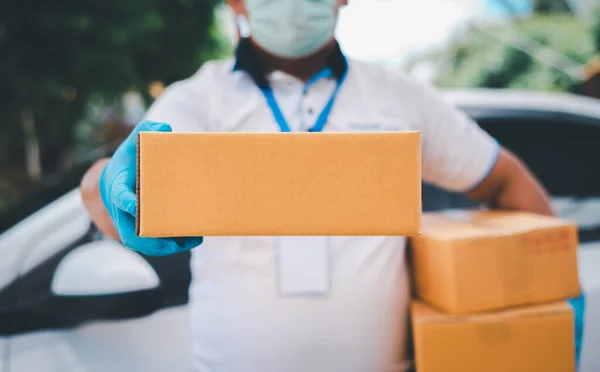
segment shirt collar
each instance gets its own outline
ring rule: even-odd
[[[244,71],[249,74],[257,86],[262,89],[268,88],[269,84],[267,80],[267,75],[269,71],[263,66],[257,53],[249,38],[242,38],[239,43],[236,52],[236,59],[233,71]],[[347,61],[339,45],[336,40],[334,52],[327,58],[326,67],[330,69],[337,80],[341,79],[347,71],[348,67]]]

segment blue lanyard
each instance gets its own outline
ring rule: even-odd
[[[321,132],[326,125],[339,91],[346,77],[346,72],[339,79],[333,92],[332,95],[314,124],[309,130],[309,132]],[[273,92],[270,87],[261,90],[272,112],[272,113],[282,132],[291,132],[290,127],[278,104]],[[324,74],[319,74],[316,76],[321,76]],[[311,79],[313,82],[317,79]]]

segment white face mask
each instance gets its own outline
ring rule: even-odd
[[[246,0],[245,4],[248,15],[250,32],[253,39],[256,43],[267,51],[277,56],[289,58],[300,58],[313,54],[322,47],[333,37],[337,20],[336,11],[337,0]]]

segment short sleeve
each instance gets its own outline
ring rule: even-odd
[[[168,123],[172,127],[174,132],[201,132],[210,130],[209,125],[208,99],[210,95],[203,93],[207,90],[210,90],[211,78],[207,73],[205,66],[199,70],[197,74],[185,80],[179,81],[170,85],[157,99],[150,107],[145,116],[145,120]]]
[[[453,192],[468,192],[481,183],[492,171],[497,161],[501,148],[497,141],[484,131],[472,120],[465,114],[444,101],[440,93],[428,86],[419,83],[414,80],[407,84],[411,87],[404,98],[413,100],[414,116],[416,129],[421,132],[422,150],[422,173],[423,181]]]

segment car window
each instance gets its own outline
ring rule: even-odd
[[[47,179],[32,190],[4,205],[0,209],[0,234],[1,234],[28,216],[32,214],[71,191],[77,188],[84,174],[92,163],[81,163],[65,174],[55,177]]]
[[[509,118],[485,118],[478,121],[481,127],[493,136],[504,146],[516,153],[530,168],[542,182],[552,195],[559,196],[596,196],[600,194],[600,172],[596,171],[600,155],[600,120],[595,123],[588,119],[556,116]]]
[[[581,242],[600,241],[600,171],[598,165],[600,155],[600,120],[594,120],[586,117],[570,116],[554,113],[508,113],[478,112],[472,115],[481,127],[500,142],[504,146],[518,155],[547,188],[552,197],[553,206],[558,216],[576,221],[580,229],[580,238]],[[446,192],[430,185],[423,185],[423,208],[427,211],[455,208],[464,208],[477,207],[476,203],[470,201],[463,195]]]
[[[506,147],[519,155],[541,181],[551,194],[555,211],[560,216],[577,222],[580,229],[580,241],[585,242],[600,240],[600,207],[600,173],[597,168],[600,157],[600,120],[571,115],[563,115],[554,113],[550,115],[530,115],[526,117],[509,118],[490,118],[478,120],[480,126]]]

